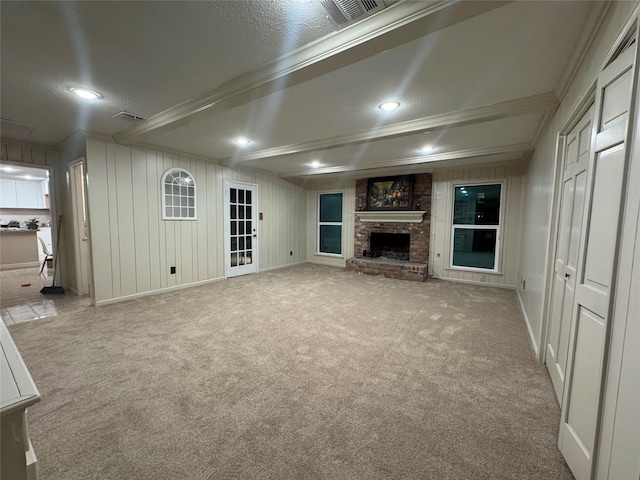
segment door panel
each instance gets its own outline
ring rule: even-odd
[[[618,224],[618,216],[614,214],[619,211],[620,195],[623,177],[625,154],[624,145],[619,145],[610,149],[598,154],[595,169],[595,179],[593,191],[591,222],[588,238],[585,266],[585,275],[584,284],[590,285],[596,288],[601,287],[604,291],[609,287],[616,235],[614,235]]]
[[[257,272],[258,265],[257,258],[257,225],[256,221],[257,185],[226,181],[225,186],[225,276],[230,277]]]
[[[561,206],[559,220],[555,267],[555,273],[553,281],[550,314],[550,327],[546,355],[546,362],[559,404],[563,395],[566,364],[568,355],[571,319],[573,314],[575,287],[579,245],[581,234],[588,161],[590,154],[593,106],[583,116],[567,136],[565,148]]]
[[[618,239],[627,147],[626,143],[629,111],[631,105],[635,51],[635,45],[624,52],[599,74],[596,95],[596,112],[600,112],[596,124],[595,152],[589,166],[585,209],[579,255],[574,311],[575,320],[571,329],[570,348],[566,371],[559,438],[559,447],[577,480],[592,479],[594,473],[595,441],[600,409],[600,402],[606,344],[612,298],[611,290]]]

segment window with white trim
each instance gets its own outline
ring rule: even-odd
[[[166,171],[162,177],[162,220],[196,220],[196,186],[194,178],[187,170],[180,168],[173,168]]]
[[[503,183],[493,183],[489,184],[476,184],[454,185],[454,196],[452,229],[451,268],[497,272],[499,255],[501,219],[501,202],[503,187]]]
[[[318,215],[317,244],[317,250],[318,254],[337,255],[342,255],[342,215],[343,193],[318,193]]]

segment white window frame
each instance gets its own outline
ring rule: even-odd
[[[344,192],[339,190],[337,191],[323,191],[317,193],[316,210],[317,225],[316,230],[316,254],[318,255],[342,258],[343,257],[344,239]],[[321,195],[328,195],[331,194],[342,194],[342,222],[320,222],[320,199]],[[325,225],[338,225],[341,227],[340,248],[340,254],[330,253],[320,251],[320,227]]]
[[[459,181],[452,183],[451,194],[451,212],[450,223],[451,221],[450,240],[449,269],[459,271],[483,273],[491,273],[500,274],[501,241],[503,226],[506,180],[502,179],[501,180],[481,181],[471,181],[467,182]],[[492,225],[454,224],[455,213],[455,191],[457,187],[469,187],[482,186],[485,185],[500,185],[500,203],[498,215],[498,225]],[[460,266],[454,265],[453,261],[456,229],[488,230],[492,230],[496,232],[496,240],[494,261],[494,265],[493,269],[474,267]]]
[[[194,176],[186,169],[178,167],[172,167],[164,172],[161,178],[162,213],[162,220],[194,221],[197,220],[197,185]],[[182,172],[188,175],[193,185],[193,217],[189,216],[186,217],[181,215],[177,216],[166,214],[167,200],[170,196],[172,200],[176,197],[173,193],[169,194],[165,192],[166,179],[171,174],[176,173],[177,172]],[[179,194],[176,198],[183,198]]]

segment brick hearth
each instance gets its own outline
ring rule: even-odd
[[[426,211],[421,222],[369,222],[363,221],[356,215],[355,224],[354,257],[346,260],[346,270],[368,274],[415,281],[424,281],[427,277],[430,228],[430,218],[432,183],[432,174],[417,174],[415,178],[412,210]],[[403,261],[363,257],[363,251],[368,250],[371,232],[398,233],[410,234],[410,244],[409,261]],[[356,183],[356,211],[358,205],[364,205],[367,192],[368,179],[359,179]]]

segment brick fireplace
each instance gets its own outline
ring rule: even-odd
[[[406,210],[384,211],[371,211],[362,209],[367,195],[368,179],[359,179],[356,183],[356,206],[354,256],[346,261],[346,270],[373,275],[381,275],[385,277],[417,281],[423,281],[427,278],[429,247],[432,180],[431,174],[417,174],[414,179],[411,209]],[[374,243],[370,243],[373,235]]]

